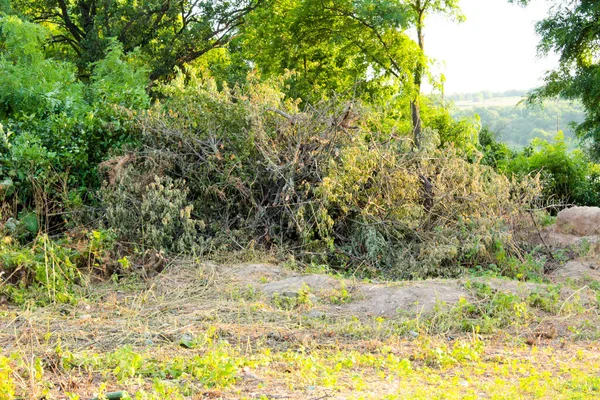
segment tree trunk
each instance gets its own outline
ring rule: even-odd
[[[414,142],[415,148],[420,148],[422,136],[422,123],[420,113],[420,92],[424,67],[420,59],[416,68],[414,76],[415,92],[413,99],[411,101],[411,109],[413,128]],[[417,27],[418,44],[421,51],[421,56],[424,57],[424,41],[423,28],[424,10],[419,10],[418,16]]]
[[[421,146],[422,126],[420,114],[420,107],[419,98],[418,96],[411,101],[411,109],[413,128],[414,142],[415,148],[420,148]]]

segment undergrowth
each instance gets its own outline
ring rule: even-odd
[[[79,232],[73,236],[68,235],[58,240],[52,239],[46,235],[40,235],[31,243],[24,245],[7,236],[0,242],[0,295],[6,296],[7,300],[19,304],[31,303],[41,305],[52,303],[75,303],[82,287],[87,279],[84,273],[99,272],[106,274],[119,263],[113,260],[111,251],[114,245],[115,236],[108,231],[97,230],[89,232]]]
[[[122,239],[162,250],[206,254],[239,250],[246,247],[279,248],[292,254],[302,264],[324,264],[341,271],[354,270],[364,276],[384,275],[397,278],[459,275],[469,267],[498,265],[505,275],[526,279],[519,267],[510,263],[514,259],[523,261],[523,247],[517,231],[531,229],[524,215],[542,192],[537,176],[524,176],[516,181],[479,162],[478,150],[439,144],[439,131],[428,132],[429,141],[416,153],[383,122],[384,115],[359,103],[324,102],[302,108],[285,97],[275,83],[250,82],[246,87],[219,88],[214,81],[190,72],[159,88],[166,98],[138,119],[143,148],[105,163],[107,176],[102,194],[106,222]]]

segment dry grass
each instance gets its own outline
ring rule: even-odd
[[[243,265],[226,268],[211,264],[180,260],[158,276],[145,282],[133,278],[95,285],[76,306],[61,305],[32,309],[0,308],[0,354],[11,358],[11,377],[18,396],[29,399],[54,398],[90,398],[100,391],[126,390],[142,399],[176,398],[286,398],[290,399],[407,398],[591,398],[600,396],[600,355],[598,343],[593,341],[572,341],[573,332],[565,329],[549,334],[544,333],[544,326],[573,324],[574,319],[564,315],[553,319],[551,324],[542,318],[520,326],[514,325],[487,336],[449,331],[446,335],[426,334],[414,316],[402,319],[350,318],[332,315],[307,319],[307,308],[280,310],[252,288],[264,282],[257,270]],[[578,322],[597,316],[597,309],[580,310]],[[269,280],[288,274],[282,270]],[[178,375],[173,371],[178,368],[188,370]],[[541,333],[531,337],[536,328]]]

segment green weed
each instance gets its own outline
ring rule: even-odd
[[[329,299],[332,304],[339,305],[345,304],[351,302],[353,298],[343,282],[342,282],[339,289],[334,290],[334,291],[329,297]]]
[[[313,305],[311,298],[310,288],[306,284],[302,284],[304,285],[296,292],[274,293],[272,300],[273,304],[278,308],[286,311],[290,311],[295,309],[302,308],[307,309],[312,307]]]
[[[10,358],[0,355],[0,400],[10,400],[14,399],[16,391],[15,383],[13,376],[12,361]]]

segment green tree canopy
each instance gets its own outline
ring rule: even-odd
[[[33,21],[46,24],[52,29],[51,42],[76,59],[81,72],[86,70],[90,64],[96,62],[104,57],[111,42],[115,39],[122,44],[125,54],[139,47],[152,68],[152,77],[157,78],[171,73],[174,66],[179,66],[196,59],[210,50],[227,44],[236,33],[246,16],[267,0],[239,0],[234,2],[225,0],[177,0],[173,1],[153,0],[132,1],[68,0],[13,0],[12,5],[15,10]]]
[[[264,8],[251,16],[244,31],[243,44],[248,56],[266,76],[280,75],[288,71],[293,71],[290,81],[292,95],[311,100],[346,91],[367,91],[401,83],[405,89],[412,85],[412,74],[420,56],[417,45],[405,32],[409,25],[408,9],[398,2],[387,1],[315,0],[278,0],[273,3],[272,7]]]

